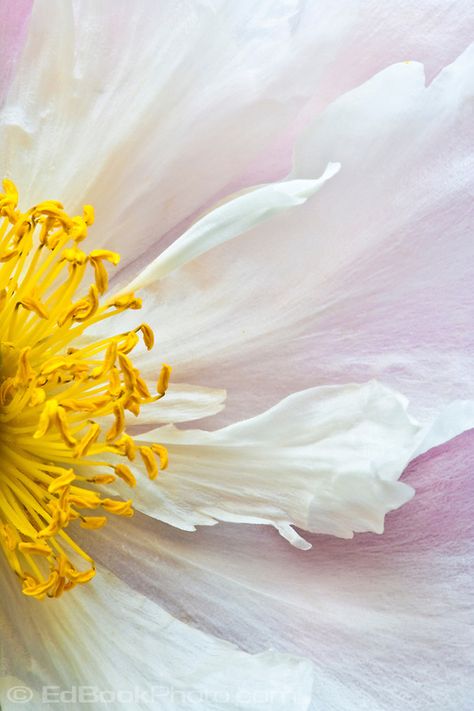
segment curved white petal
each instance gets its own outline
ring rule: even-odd
[[[351,541],[313,535],[313,549],[302,552],[288,546],[267,527],[226,524],[202,528],[196,533],[181,532],[140,515],[125,522],[113,521],[94,538],[98,558],[128,580],[132,586],[164,605],[173,615],[182,616],[203,629],[232,640],[252,653],[267,644],[280,651],[302,653],[312,659],[316,669],[312,709],[328,711],[389,711],[424,711],[428,708],[456,711],[469,708],[472,695],[472,671],[473,575],[472,462],[474,455],[474,433],[467,433],[450,444],[412,463],[404,479],[418,490],[413,500],[389,517],[383,537],[368,533]]]
[[[100,566],[94,582],[57,600],[47,600],[40,604],[23,597],[11,571],[2,570],[0,625],[2,636],[1,658],[3,676],[21,676],[21,684],[31,691],[32,699],[22,707],[51,711],[56,708],[89,708],[93,711],[134,708],[144,711],[174,711],[195,708],[203,711],[216,710],[266,709],[285,711],[289,708],[304,711],[309,707],[313,670],[308,662],[293,656],[272,652],[251,655],[226,642],[206,634],[174,618],[153,601],[135,591]],[[19,679],[7,678],[0,688],[2,707],[15,699],[14,688],[20,685]],[[4,644],[11,634],[15,645]]]
[[[316,180],[305,179],[275,183],[255,188],[217,207],[199,220],[179,238],[165,250],[128,285],[127,289],[134,290],[156,285],[158,281],[168,274],[212,249],[254,228],[261,223],[289,209],[303,204],[340,170],[340,164],[329,163],[320,178]]]
[[[175,367],[176,377],[227,388],[227,423],[255,414],[289,393],[319,383],[362,381],[375,376],[407,394],[420,415],[429,419],[439,406],[455,398],[472,397],[472,337],[474,245],[469,227],[470,195],[472,188],[471,118],[473,51],[465,53],[425,88],[423,69],[415,63],[395,65],[331,105],[310,130],[298,149],[296,177],[317,176],[329,159],[341,160],[342,170],[308,203],[202,256],[147,290],[144,299],[148,317],[160,332],[160,354]]]
[[[404,398],[373,381],[367,384],[315,388],[292,395],[262,415],[214,432],[195,430],[181,431],[170,425],[145,434],[143,440],[163,443],[169,451],[170,466],[155,482],[141,481],[133,501],[139,510],[183,529],[192,530],[196,524],[214,524],[217,520],[272,524],[295,545],[304,548],[309,546],[293,529],[292,524],[306,530],[348,538],[361,531],[383,532],[385,514],[410,500],[413,490],[398,479],[423,434],[418,424],[408,416]]]
[[[140,438],[146,442],[155,441],[165,445],[169,451],[170,468],[161,473],[158,480],[150,482],[137,473],[140,483],[134,496],[135,506],[141,511],[184,530],[193,530],[196,525],[211,525],[219,521],[272,524],[294,545],[306,549],[309,545],[292,527],[296,526],[306,531],[350,538],[357,532],[383,532],[385,515],[408,501],[414,494],[410,486],[398,480],[409,461],[423,452],[444,443],[474,425],[474,407],[472,403],[455,402],[430,425],[422,427],[407,414],[407,400],[394,391],[374,381],[363,385],[330,386],[310,389],[290,396],[263,414],[216,431],[180,430],[171,425],[148,432]]]
[[[217,414],[225,407],[226,391],[220,389],[181,383],[170,383],[165,396],[156,403],[142,406],[138,421],[135,417],[126,415],[129,426],[135,425],[139,426],[169,423],[187,422],[204,418]],[[149,383],[150,392],[156,383]]]

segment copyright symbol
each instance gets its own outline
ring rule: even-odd
[[[7,693],[8,700],[14,703],[18,703],[22,704],[27,703],[32,700],[33,696],[33,691],[29,687],[25,686],[14,686],[9,689]]]

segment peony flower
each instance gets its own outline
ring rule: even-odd
[[[2,463],[0,490],[2,708],[68,708],[325,710],[468,708],[468,533],[462,453],[474,416],[470,377],[470,241],[466,235],[472,48],[457,57],[469,7],[452,6],[460,30],[443,42],[445,3],[433,3],[428,21],[423,8],[407,7],[407,19],[371,3],[325,7],[297,2],[216,2],[111,4],[43,0],[6,9],[1,80],[0,154],[4,181],[0,199],[0,451]],[[436,46],[427,83],[421,63],[406,60],[425,49]],[[291,173],[286,174],[286,150],[294,145]]]

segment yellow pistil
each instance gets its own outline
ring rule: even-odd
[[[140,324],[132,331],[96,340],[84,336],[85,330],[128,309],[140,309],[141,301],[133,294],[122,294],[100,302],[109,285],[106,264],[118,265],[120,255],[98,248],[87,254],[77,246],[85,240],[94,215],[92,207],[85,205],[83,215],[70,218],[58,201],[44,201],[24,213],[18,210],[18,193],[13,183],[5,179],[0,199],[0,544],[12,569],[21,580],[24,594],[35,598],[54,597],[94,577],[94,561],[71,537],[76,526],[92,530],[101,528],[107,521],[107,515],[132,516],[132,501],[104,496],[102,488],[119,480],[134,488],[138,481],[124,461],[133,461],[139,451],[144,468],[152,480],[167,464],[167,451],[163,445],[139,446],[126,431],[126,410],[138,416],[142,405],[160,399],[166,392],[171,368],[164,363],[158,378],[157,395],[152,396],[129,355],[142,340],[147,349],[153,348],[154,336],[148,324]],[[89,273],[93,282],[82,286]]]

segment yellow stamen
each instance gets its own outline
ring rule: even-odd
[[[166,469],[168,465],[168,450],[163,445],[157,444],[151,444],[151,448],[154,453],[158,455],[160,463],[160,469]]]
[[[153,480],[158,476],[159,470],[153,451],[150,447],[146,446],[140,446],[139,450],[147,471],[149,478]]]
[[[164,396],[166,391],[169,383],[172,367],[166,364],[163,364],[162,367],[157,385],[157,391],[160,396]]]
[[[159,377],[156,397],[152,396],[129,356],[138,344],[140,331],[147,350],[153,347],[154,337],[150,326],[143,323],[132,330],[91,342],[81,337],[88,327],[142,305],[134,294],[124,294],[100,301],[108,286],[107,264],[118,265],[120,255],[99,248],[88,253],[79,248],[95,218],[92,207],[85,206],[82,216],[70,217],[58,201],[45,201],[22,213],[18,208],[18,191],[13,183],[5,179],[0,197],[0,457],[0,546],[8,562],[21,581],[24,594],[39,599],[58,596],[79,584],[87,583],[96,574],[93,560],[74,540],[75,526],[93,531],[105,525],[108,515],[133,516],[132,501],[104,496],[102,488],[120,480],[132,488],[137,484],[136,476],[125,463],[111,461],[114,457],[132,461],[139,450],[147,475],[153,479],[167,465],[168,455],[164,445],[139,446],[126,431],[126,410],[138,416],[142,405],[159,400],[167,390],[171,368],[164,364]],[[83,285],[89,273],[91,281]]]
[[[151,328],[148,324],[142,324],[139,328],[141,330],[146,348],[149,350],[153,348],[154,342],[154,334]]]
[[[135,487],[137,483],[135,477],[131,471],[129,467],[123,464],[119,464],[114,467],[115,473],[124,481],[131,487]]]
[[[104,526],[107,522],[107,517],[103,516],[84,516],[81,520],[80,526],[84,528],[95,530]]]

